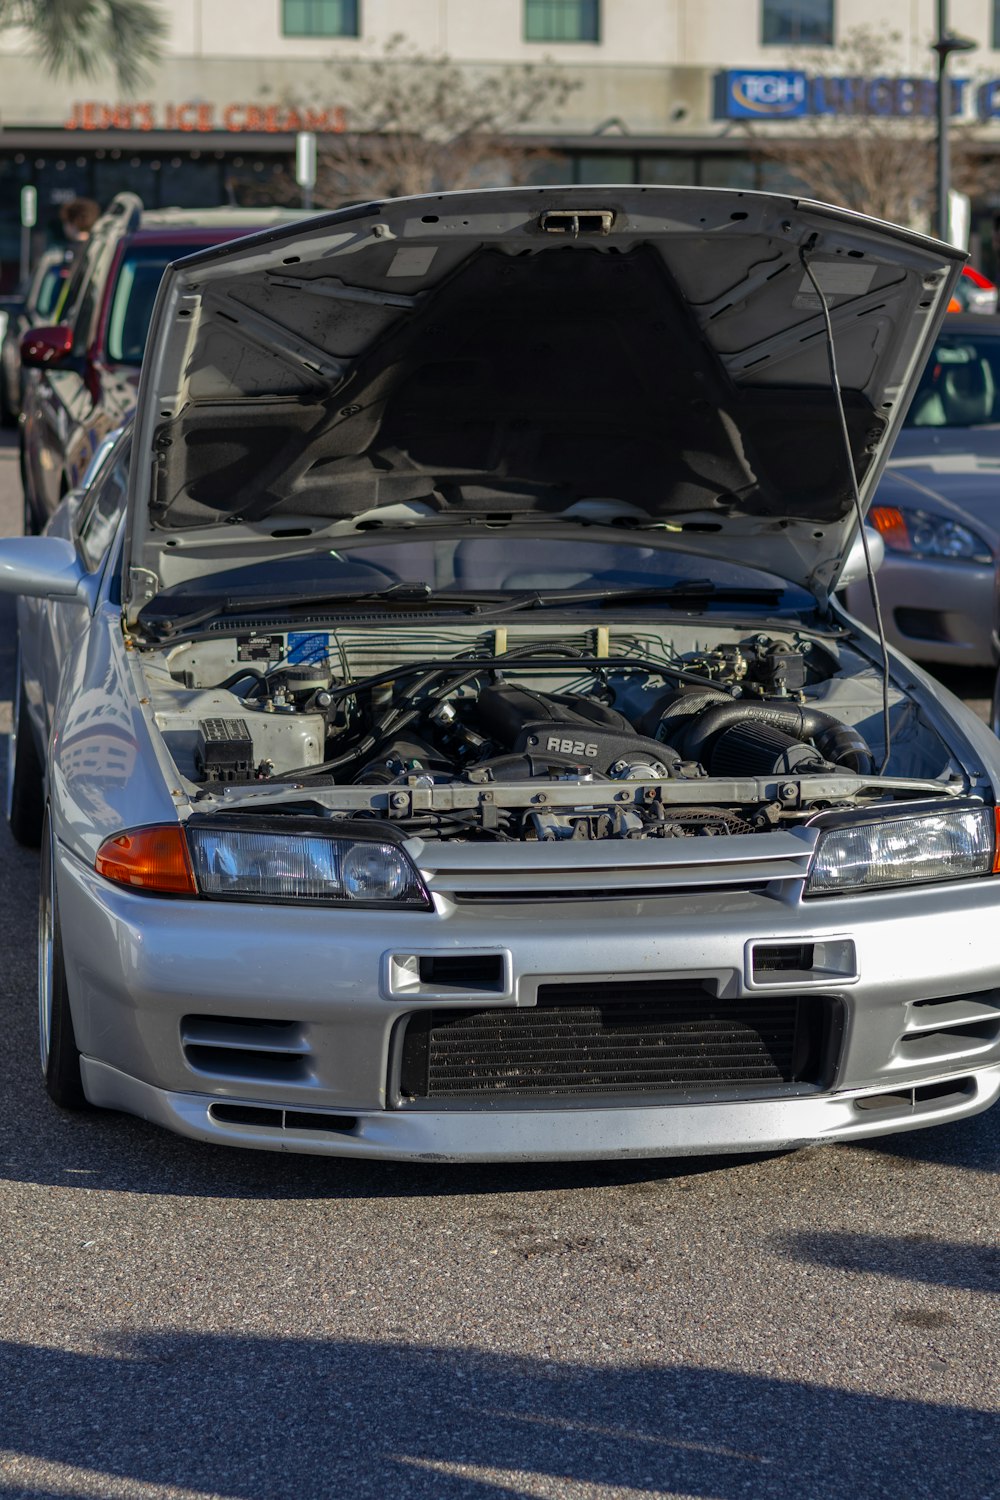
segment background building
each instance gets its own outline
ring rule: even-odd
[[[549,58],[567,71],[575,86],[562,109],[523,127],[533,142],[548,149],[543,174],[550,180],[782,187],[788,172],[757,149],[759,139],[809,130],[818,116],[846,122],[864,89],[868,105],[894,117],[933,113],[934,0],[173,0],[163,7],[172,25],[164,61],[140,96],[116,98],[110,72],[104,85],[56,83],[28,58],[17,32],[0,32],[0,259],[5,289],[17,275],[20,188],[29,181],[39,188],[39,220],[34,246],[58,237],[58,206],[77,194],[106,201],[127,186],[151,205],[205,205],[289,192],[296,127],[333,133],[353,126],[337,73],[344,62],[374,58],[398,34],[424,52],[444,52],[470,69],[493,70]],[[955,113],[1000,174],[1000,0],[950,0],[951,28],[975,41],[977,50],[955,61],[954,72],[966,78],[955,100]],[[872,79],[845,76],[840,48],[857,26],[897,33],[891,69]],[[991,218],[1000,198],[986,172],[975,203],[976,257],[992,269]]]

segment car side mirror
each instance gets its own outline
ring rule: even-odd
[[[52,325],[35,328],[22,335],[20,346],[21,361],[24,366],[43,369],[63,363],[71,354],[73,342],[73,330],[65,325]]]
[[[76,599],[82,602],[90,602],[87,586],[90,576],[83,567],[73,544],[64,538],[51,536],[0,538],[0,593],[52,599]]]
[[[840,574],[836,581],[837,590],[844,589],[849,585],[867,576],[867,567],[861,533],[857,532],[855,536]],[[877,571],[884,559],[885,549],[882,534],[872,527],[866,525],[865,529],[873,570]]]

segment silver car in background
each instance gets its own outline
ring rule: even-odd
[[[264,1149],[425,1160],[548,1159],[759,1150],[885,1134],[974,1114],[1000,1093],[999,745],[971,713],[843,613],[836,596],[864,566],[859,527],[963,263],[953,248],[822,205],[742,192],[618,187],[470,192],[364,205],[192,257],[167,271],[155,311],[136,415],[83,496],[58,510],[46,536],[0,543],[0,588],[23,595],[9,818],[17,838],[41,843],[39,1031],[43,1076],[55,1101],[130,1111],[194,1138]]]
[[[869,521],[882,535],[886,554],[877,576],[887,634],[892,645],[921,661],[948,666],[989,667],[999,659],[993,616],[997,563],[1000,558],[1000,321],[977,316],[948,314],[935,341],[869,513]],[[846,603],[853,614],[872,626],[874,618],[867,582],[858,579],[846,591]]]

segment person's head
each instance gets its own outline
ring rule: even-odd
[[[62,206],[60,210],[60,217],[66,237],[71,241],[87,240],[94,225],[100,215],[100,207],[94,200],[82,197],[73,199]]]

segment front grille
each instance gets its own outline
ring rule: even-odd
[[[591,1097],[600,1095],[667,1096],[765,1091],[790,1085],[821,1086],[829,1067],[833,1002],[824,997],[784,995],[723,1002],[697,984],[669,981],[541,985],[536,1007],[440,1010],[415,1013],[407,1018],[402,1048],[400,1092],[404,1102],[419,1100]]]
[[[455,904],[537,904],[539,900],[566,902],[599,902],[605,906],[609,900],[635,901],[644,899],[706,895],[715,896],[727,894],[728,888],[722,880],[714,884],[642,885],[611,887],[599,884],[560,888],[541,886],[528,890],[504,889],[478,889],[450,890],[444,876],[438,876],[432,883],[435,889],[446,890]],[[740,894],[764,892],[767,888],[769,881],[733,880]]]

